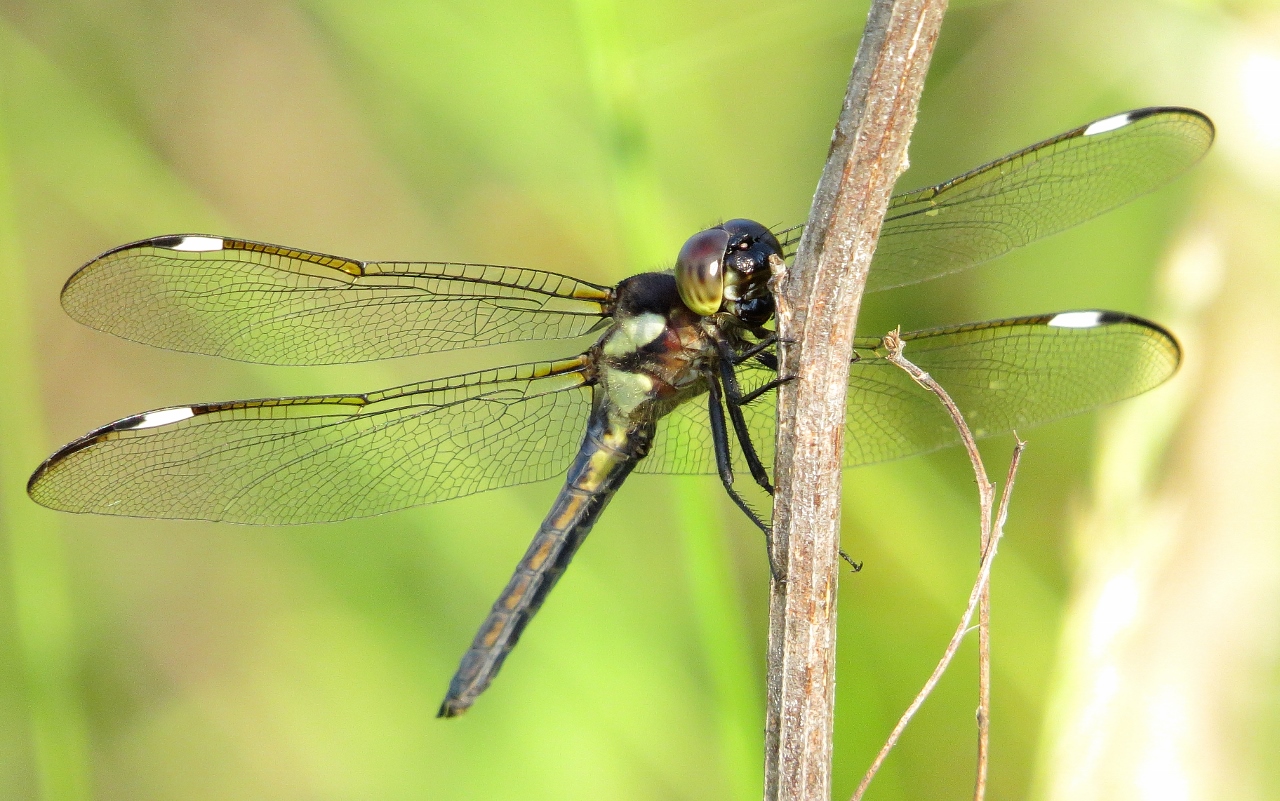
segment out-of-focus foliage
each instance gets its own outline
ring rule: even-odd
[[[166,232],[209,231],[367,258],[458,259],[551,268],[603,283],[670,261],[684,236],[716,220],[743,215],[778,224],[804,219],[853,57],[866,7],[835,2],[540,3],[116,0],[0,1],[0,483],[0,799],[746,799],[759,794],[767,569],[759,535],[725,500],[716,479],[635,477],[620,494],[492,688],[461,721],[432,717],[455,663],[556,491],[551,482],[345,524],[277,529],[63,516],[33,506],[22,491],[27,474],[50,450],[95,426],[136,411],[189,401],[381,387],[542,354],[569,354],[572,345],[518,346],[329,369],[264,368],[148,349],[76,326],[58,308],[58,288],[76,266],[111,245]],[[1219,123],[1220,141],[1204,165],[1159,194],[968,274],[868,299],[862,332],[1085,307],[1110,307],[1160,318],[1184,336],[1188,364],[1171,386],[1118,410],[1022,433],[1031,440],[996,574],[992,798],[1129,799],[1271,798],[1280,792],[1280,534],[1277,305],[1280,289],[1280,12],[1273,1],[954,2],[930,76],[903,189],[947,177],[1043,137],[1126,108],[1173,103],[1200,107]],[[867,567],[842,582],[835,796],[844,798],[933,664],[962,606],[977,561],[975,492],[962,454],[950,452],[847,474],[844,548]],[[967,794],[973,770],[974,653],[970,644],[877,780],[872,799],[930,799]],[[986,449],[999,464],[1008,442]]]

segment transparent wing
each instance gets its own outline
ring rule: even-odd
[[[453,263],[365,262],[260,243],[200,235],[173,235],[141,241],[114,249],[83,266],[66,282],[61,301],[68,314],[85,325],[132,340],[170,349],[267,364],[306,365],[354,362],[524,340],[563,338],[581,335],[600,324],[613,298],[610,289],[552,273],[508,267]]]
[[[579,447],[590,408],[589,359],[582,357],[555,363],[528,364],[441,379],[365,395],[338,395],[227,402],[162,409],[137,415],[100,428],[60,449],[37,470],[27,486],[31,498],[46,506],[64,511],[266,524],[321,522],[371,515],[563,474]]]
[[[1180,348],[1171,334],[1153,323],[1116,312],[1080,311],[980,323],[904,334],[906,357],[931,374],[955,399],[976,436],[985,437],[1066,417],[1145,392],[1170,378],[1180,362]],[[955,428],[937,399],[882,357],[880,340],[861,339],[856,345],[856,361],[851,365],[845,437],[845,466],[853,466],[901,458],[959,443]],[[715,473],[715,461],[706,422],[704,398],[681,405],[660,424],[659,438],[640,471],[672,473]],[[771,466],[774,455],[775,393],[765,394],[748,408],[748,423],[763,461]],[[739,368],[745,386],[757,386],[773,378],[774,372],[756,361]]]
[[[1040,238],[1067,229],[1162,186],[1198,161],[1211,145],[1215,131],[1211,121],[1198,111],[1182,108],[1146,108],[1102,119],[1046,140],[937,185],[894,196],[890,202],[868,279],[867,291],[878,291],[929,280],[985,262]],[[777,232],[789,256],[799,243],[801,225]]]
[[[659,419],[655,438],[648,455],[637,465],[636,472],[659,474],[713,474],[717,472],[707,406],[708,396],[704,386],[696,390],[699,394],[679,405]],[[768,393],[742,409],[754,442],[765,465],[772,469],[775,441],[776,410],[775,393]],[[738,376],[744,392],[750,392],[777,376],[775,372],[755,362],[750,362],[738,368]],[[749,481],[744,460],[735,455],[735,469]],[[737,448],[730,428],[731,450]]]

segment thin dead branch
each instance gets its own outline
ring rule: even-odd
[[[830,150],[793,267],[780,273],[775,284],[780,351],[780,374],[797,379],[780,387],[772,561],[782,573],[771,584],[769,634],[765,780],[765,801],[827,801],[830,797],[840,505],[840,479],[848,369],[856,318],[872,256],[893,186],[906,164],[905,156],[928,66],[946,6],[946,0],[873,0]]]
[[[969,630],[970,622],[976,609],[989,599],[990,572],[1005,523],[1018,468],[1026,443],[1015,436],[1015,444],[998,510],[994,510],[994,487],[990,482],[972,433],[957,405],[946,391],[928,374],[903,356],[903,343],[897,330],[886,335],[883,341],[887,359],[910,375],[917,383],[937,396],[950,415],[970,459],[979,489],[982,545],[980,567],[964,613],[938,665],[892,731],[850,800],[859,801],[907,726],[945,672]],[[980,698],[978,716],[979,735],[977,776],[975,784],[975,801],[982,801],[985,795],[989,748],[989,649],[984,651],[981,645],[987,641],[980,638],[980,676]]]
[[[990,584],[989,579],[982,591],[979,607],[979,705],[977,713],[978,733],[977,765],[975,782],[974,801],[984,801],[989,761],[990,697],[991,691],[990,648]],[[982,559],[987,560],[994,557],[994,544],[1002,536],[1017,470],[1026,444],[1014,431],[1015,446],[1008,470],[993,529],[983,532]]]

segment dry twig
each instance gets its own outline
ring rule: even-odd
[[[765,801],[825,801],[829,800],[833,717],[840,480],[848,370],[857,312],[874,248],[893,185],[905,166],[905,152],[947,0],[873,0],[837,127],[794,265],[775,283],[781,374],[797,377],[779,390],[773,562],[785,578],[772,582],[770,603],[765,781]]]
[[[974,437],[958,407],[946,391],[924,371],[902,356],[903,344],[898,331],[893,331],[883,339],[887,359],[908,373],[916,382],[936,395],[946,408],[960,435],[974,471],[979,490],[982,551],[979,571],[964,613],[942,657],[927,681],[897,723],[850,800],[859,801],[904,730],[938,682],[960,647],[976,608],[985,600],[989,601],[989,580],[991,568],[1003,530],[1019,463],[1027,443],[1015,437],[1016,441],[998,510],[993,515],[994,487],[989,480]],[[978,714],[979,734],[977,778],[975,785],[975,801],[982,801],[985,792],[988,758],[989,704],[989,650],[980,648],[980,698]],[[980,646],[988,641],[982,638]]]

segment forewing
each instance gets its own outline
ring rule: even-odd
[[[1178,343],[1168,332],[1149,321],[1115,312],[1082,311],[987,322],[905,334],[904,356],[932,375],[953,397],[976,436],[986,437],[1067,417],[1145,392],[1170,378],[1181,360]],[[957,430],[937,399],[883,357],[880,340],[859,340],[851,366],[847,402],[844,463],[847,467],[901,458],[959,443]],[[702,396],[684,404],[660,423],[658,440],[641,470],[672,473],[715,473],[715,465],[705,408],[706,398]],[[755,445],[765,465],[773,465],[776,393],[770,391],[745,409]],[[756,387],[773,377],[773,371],[754,360],[739,367],[740,381]],[[738,459],[734,469],[745,474],[745,463]]]
[[[198,519],[261,524],[323,522],[377,514],[559,475],[566,470],[582,439],[590,407],[589,359],[582,357],[564,362],[529,364],[451,377],[365,395],[338,395],[214,403],[157,410],[117,421],[71,443],[49,458],[31,478],[27,491],[36,502],[59,510],[143,517]]]
[[[893,197],[886,215],[867,285],[868,292],[924,281],[982,263],[1023,245],[1078,224],[1162,186],[1199,160],[1213,142],[1214,128],[1208,118],[1198,112],[1179,108],[1148,108],[1096,121],[1029,147],[939,185]]]
[[[937,185],[893,196],[887,211],[866,286],[872,292],[925,281],[980,264],[1043,237],[1070,228],[1162,186],[1198,161],[1209,148],[1215,135],[1211,121],[1198,111],[1182,108],[1145,108],[1099,120],[1036,144]],[[777,231],[785,253],[793,256],[803,230],[803,225]]]
[[[66,313],[86,325],[128,339],[166,348],[267,364],[308,365],[354,362],[526,340],[564,338],[580,335],[600,325],[613,296],[610,289],[548,272],[488,265],[414,262],[365,262],[255,242],[199,235],[176,235],[150,239],[117,248],[86,264],[69,279],[61,295]]]

